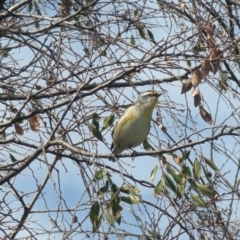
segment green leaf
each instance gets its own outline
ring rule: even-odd
[[[114,226],[114,224],[116,221],[115,217],[110,214],[107,210],[104,210],[104,214],[106,218],[108,223],[110,224],[108,225]]]
[[[222,90],[226,92],[228,87],[227,77],[226,76],[222,76],[218,84],[218,87]]]
[[[98,181],[102,179],[107,177],[108,176],[108,172],[105,170],[101,170],[99,172],[98,170],[95,174],[94,179],[96,181]]]
[[[177,197],[180,198],[184,195],[185,191],[185,186],[181,184],[178,184],[177,187]]]
[[[158,165],[156,165],[151,172],[151,173],[150,177],[152,182],[154,181],[158,168]]]
[[[146,39],[145,33],[143,28],[138,28],[139,33],[142,38],[145,39]]]
[[[138,9],[135,9],[134,12],[134,13],[135,18],[138,14]]]
[[[100,209],[100,207],[98,201],[96,201],[92,206],[90,210],[89,216],[92,223],[93,231],[94,232],[96,232],[100,225],[101,221],[101,216],[99,215]]]
[[[86,123],[90,131],[92,132],[93,136],[97,138],[98,140],[103,141],[103,138],[101,132],[97,129],[95,125],[88,123]]]
[[[120,200],[126,203],[130,204],[134,204],[134,202],[130,197],[126,197],[122,196],[121,198],[120,196]]]
[[[183,175],[186,179],[188,179],[192,177],[190,168],[189,167],[184,165],[183,167],[182,165],[182,171],[181,171]]]
[[[9,153],[11,161],[13,162],[17,162],[17,160],[13,155]]]
[[[130,43],[134,46],[135,46],[135,39],[133,35],[131,35]]]
[[[193,169],[193,173],[196,180],[199,180],[201,176],[202,172],[202,170],[201,163],[197,160],[194,161]]]
[[[203,48],[198,45],[194,46],[192,50],[197,53],[200,52],[207,50],[205,49],[207,48]]]
[[[198,206],[204,208],[206,208],[206,205],[205,202],[200,198],[201,197],[196,194],[191,194],[191,197],[194,203]]]
[[[176,186],[172,179],[171,178],[168,174],[164,174],[163,176],[166,186],[175,193],[176,193]]]
[[[90,56],[90,52],[88,48],[86,47],[83,49],[87,57],[89,57]]]
[[[184,151],[181,158],[184,160],[188,159],[190,154],[190,151]]]
[[[108,181],[106,181],[106,185],[103,187],[101,187],[97,193],[97,197],[100,198],[102,198],[103,197],[106,192],[107,194],[108,188],[109,190],[109,185]]]
[[[114,121],[114,114],[112,115],[111,113],[111,115],[105,118],[103,122],[103,125],[102,130],[103,130],[111,126],[112,126],[112,125]]]
[[[98,220],[99,216],[100,208],[98,201],[96,201],[92,206],[90,210],[90,211],[89,215],[92,223],[97,220]]]
[[[96,128],[99,132],[99,126],[100,116],[96,113],[95,112],[92,116],[92,123]]]
[[[151,146],[149,142],[148,138],[146,138],[143,143],[143,146],[146,151],[150,151],[151,150]]]
[[[28,8],[28,12],[31,12],[33,8],[34,2],[34,0],[31,0],[29,3]]]
[[[197,190],[205,196],[209,197],[211,197],[209,198],[214,197],[215,193],[216,194],[214,190],[208,185],[207,185],[196,183]]]
[[[156,44],[156,41],[155,41],[153,33],[148,29],[147,30],[148,35],[152,42]]]
[[[209,166],[214,170],[218,170],[218,168],[214,163],[213,161],[208,159],[204,157],[204,159],[207,165]]]
[[[142,202],[142,199],[140,195],[138,195],[132,194],[134,195],[129,195],[129,198],[132,200],[133,204],[137,204]]]
[[[154,194],[157,195],[158,195],[162,192],[163,192],[165,187],[164,184],[163,180],[161,179],[157,184],[154,189]]]
[[[127,194],[136,194],[140,192],[140,190],[136,187],[132,185],[128,184],[126,184],[120,188],[119,187],[119,191]]]
[[[168,165],[166,169],[167,171],[173,178],[177,184],[184,184],[185,182],[183,176],[183,175],[176,171],[169,165]]]
[[[189,60],[185,60],[187,61],[187,64],[190,68],[191,66],[191,61]]]

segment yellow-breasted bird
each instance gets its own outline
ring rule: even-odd
[[[120,153],[126,149],[135,147],[141,144],[146,138],[149,132],[150,128],[150,124],[153,110],[157,103],[158,98],[161,94],[156,92],[152,90],[153,91],[148,91],[141,94],[136,102],[125,111],[114,130],[113,136],[113,142],[111,148],[114,153]]]

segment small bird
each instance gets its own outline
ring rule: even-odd
[[[120,153],[126,149],[130,148],[130,149],[135,147],[141,144],[146,138],[149,132],[150,128],[150,124],[153,110],[157,103],[158,98],[161,94],[156,92],[152,90],[153,91],[148,91],[141,94],[136,102],[125,111],[114,130],[113,135],[113,142],[111,148],[114,154]]]

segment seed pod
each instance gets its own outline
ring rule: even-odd
[[[39,131],[39,129],[41,121],[40,117],[38,114],[33,116],[28,119],[30,126],[31,130],[34,131]]]
[[[16,122],[15,124],[14,122],[14,127],[17,134],[21,137],[25,134],[24,133],[23,129],[20,124]]]
[[[210,69],[210,61],[207,59],[205,59],[202,63],[201,68],[201,72],[202,78],[206,78],[208,76]]]
[[[199,108],[201,116],[203,120],[211,125],[212,125],[212,121],[213,123],[211,115],[201,106]]]
[[[187,92],[192,88],[192,84],[191,80],[187,80],[189,81],[184,82],[182,88],[181,94],[183,94]]]
[[[192,84],[195,89],[199,84],[200,84],[202,76],[201,77],[201,72],[198,68],[193,74],[192,78],[191,79]]]

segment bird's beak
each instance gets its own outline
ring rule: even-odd
[[[163,94],[160,93],[156,93],[156,96],[159,97]]]

